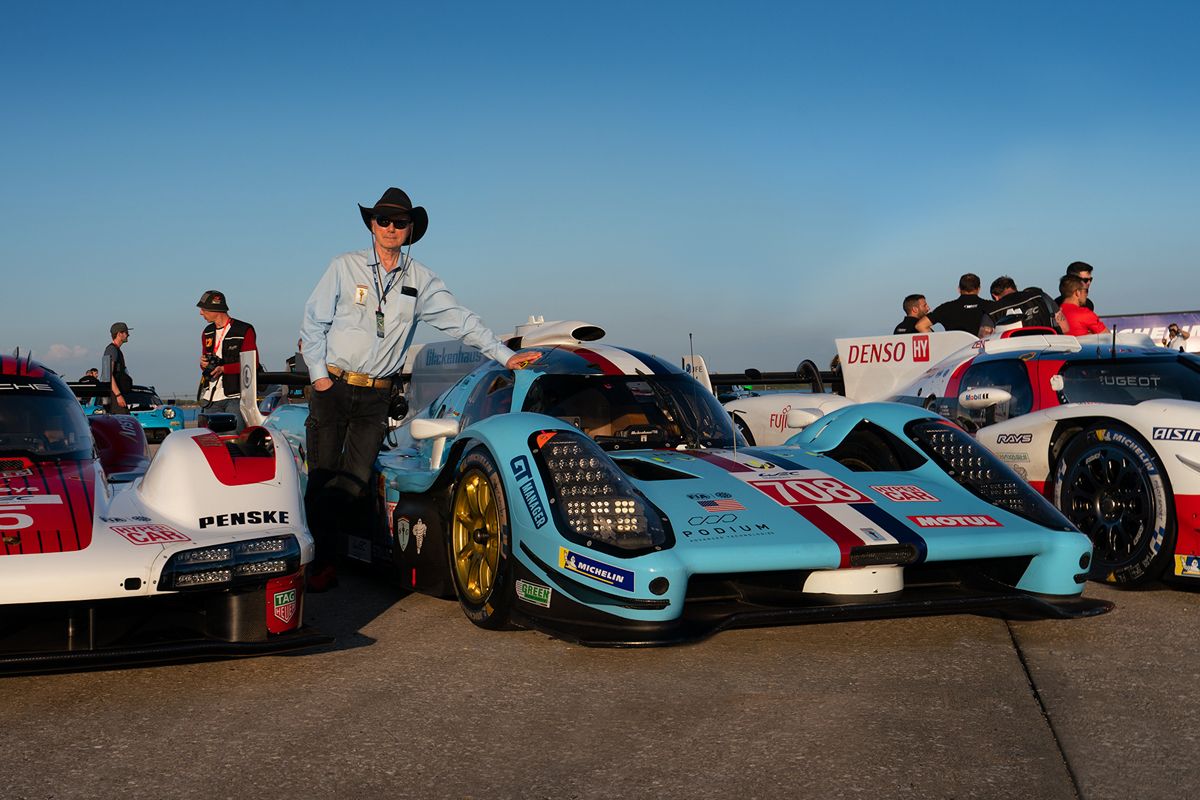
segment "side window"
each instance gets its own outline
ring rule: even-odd
[[[979,426],[993,424],[1031,412],[1033,403],[1033,393],[1025,363],[1015,359],[1003,359],[974,364],[966,371],[960,384],[960,390],[992,388],[1005,390],[1011,394],[1012,400],[984,409],[960,409],[960,413],[967,416]]]
[[[514,380],[512,372],[508,370],[497,370],[484,376],[477,384],[465,404],[460,423],[464,427],[474,422],[495,415],[509,412],[511,408]]]

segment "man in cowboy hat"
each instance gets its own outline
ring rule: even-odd
[[[202,333],[202,352],[200,364],[202,370],[201,401],[207,411],[235,414],[237,433],[241,432],[245,425],[240,409],[240,353],[256,351],[256,337],[253,325],[230,317],[226,294],[215,289],[204,292],[196,305],[207,324]]]
[[[370,209],[359,205],[362,220],[372,235],[373,247],[335,257],[306,303],[301,329],[302,351],[312,385],[307,426],[307,452],[309,475],[306,493],[307,517],[318,546],[308,581],[311,589],[319,592],[335,583],[333,564],[339,519],[350,525],[368,500],[367,486],[375,459],[387,430],[393,383],[401,369],[418,321],[425,323],[480,350],[486,356],[505,364],[514,354],[472,312],[461,306],[438,276],[401,249],[420,240],[429,227],[426,209],[413,205],[405,191],[390,187]]]

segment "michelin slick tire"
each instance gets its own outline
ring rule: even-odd
[[[462,611],[474,624],[482,628],[496,630],[508,628],[514,596],[511,531],[503,482],[495,463],[485,447],[479,446],[470,451],[458,464],[451,498],[448,553],[451,576]]]
[[[1122,586],[1135,587],[1159,578],[1172,558],[1176,534],[1171,488],[1161,463],[1144,439],[1123,424],[1096,424],[1073,437],[1064,450],[1056,466],[1052,501],[1067,518],[1092,540],[1093,550],[1090,579]]]

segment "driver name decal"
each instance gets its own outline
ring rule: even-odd
[[[613,587],[619,589],[630,592],[634,592],[634,572],[602,562],[564,548],[560,546],[558,563],[559,567]]]
[[[524,455],[513,458],[509,463],[515,479],[519,482],[518,487],[520,493],[536,529],[543,527],[548,522],[548,516],[541,498],[533,479],[528,460]]]
[[[166,525],[158,524],[144,524],[142,525],[118,526],[111,527],[112,531],[120,535],[134,545],[144,545],[177,542],[188,542],[192,541],[188,536]]]

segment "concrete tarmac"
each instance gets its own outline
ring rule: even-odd
[[[243,660],[1,679],[0,725],[6,746],[0,765],[0,795],[9,800],[143,796],[177,798],[703,798],[1176,798],[1189,796],[1189,772],[1200,751],[1188,699],[1199,670],[1192,641],[1200,594],[1168,589],[1126,593],[1090,584],[1088,593],[1118,602],[1115,612],[1087,620],[1012,622],[969,615],[731,631],[685,647],[635,650],[587,649],[526,631],[490,632],[473,628],[453,602],[400,593],[376,576],[350,574],[337,591],[307,598],[306,621],[339,637],[336,646],[319,652]]]

